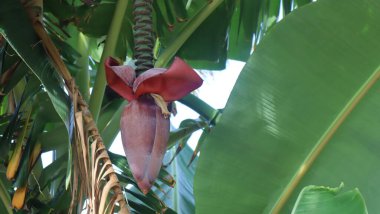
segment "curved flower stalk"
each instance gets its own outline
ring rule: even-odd
[[[160,68],[153,68],[148,70],[137,77],[134,69],[129,66],[120,66],[118,62],[112,58],[107,58],[105,65],[107,81],[110,87],[121,96],[129,101],[129,104],[124,108],[120,123],[122,139],[124,150],[133,175],[141,191],[145,194],[149,191],[155,180],[159,172],[169,136],[169,128],[170,124],[169,120],[170,114],[168,107],[170,103],[181,98],[202,85],[203,81],[195,71],[183,61],[179,58],[176,58],[170,68],[166,69]]]

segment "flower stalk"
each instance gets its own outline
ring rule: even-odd
[[[135,65],[136,63],[136,74],[139,75],[149,69],[153,68],[153,51],[155,38],[153,32],[153,21],[152,16],[153,4],[153,0],[134,0],[134,18],[135,24],[133,29],[134,43],[135,44],[134,51],[134,57],[136,60]]]

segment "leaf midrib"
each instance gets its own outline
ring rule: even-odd
[[[372,74],[357,91],[354,95],[340,112],[317,142],[316,144],[307,156],[292,178],[288,184],[284,189],[275,203],[273,207],[270,212],[276,214],[280,212],[302,179],[306,173],[311,167],[314,162],[319,156],[325,147],[330,141],[338,129],[343,123],[353,110],[360,102],[366,94],[374,85],[380,77],[380,67],[378,67]]]

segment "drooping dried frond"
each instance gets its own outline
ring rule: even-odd
[[[42,1],[37,0],[26,1],[25,7],[28,11],[30,17],[35,31],[41,40],[42,43],[55,66],[58,73],[64,79],[68,93],[74,106],[75,122],[75,132],[72,147],[74,164],[71,185],[72,193],[71,212],[79,212],[85,200],[88,200],[87,209],[89,213],[113,213],[116,205],[119,207],[119,213],[129,213],[128,205],[125,199],[118,179],[97,128],[86,103],[79,91],[65,64],[62,60],[58,50],[45,30],[41,21],[42,13]],[[89,146],[92,142],[91,153]],[[76,206],[78,210],[74,211]]]
[[[117,201],[119,204],[122,199],[123,195],[122,194],[114,194],[107,204],[107,197],[110,193],[111,189],[120,184],[119,183],[113,168],[112,169],[112,164],[108,156],[107,151],[103,144],[95,140],[91,146],[92,156],[91,160],[92,160],[92,189],[93,199],[97,199],[90,202],[94,213],[113,213],[114,208]]]

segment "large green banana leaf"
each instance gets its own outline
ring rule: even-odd
[[[346,1],[320,0],[315,3],[305,6],[292,13],[268,32],[247,63],[238,80],[229,100],[220,122],[208,137],[200,156],[195,181],[196,213],[290,213],[297,196],[302,188],[312,184],[316,185],[335,186],[344,181],[348,189],[358,188],[366,201],[369,214],[379,212],[380,177],[380,84],[378,80],[380,75],[380,0]]]

